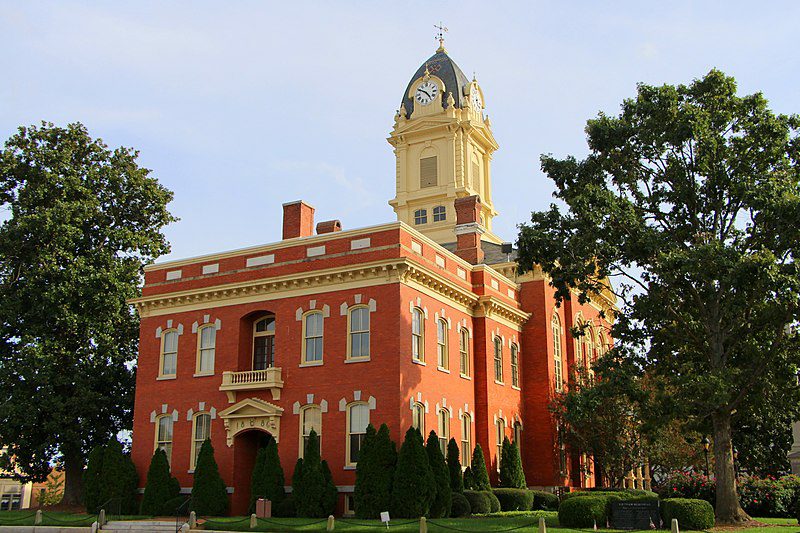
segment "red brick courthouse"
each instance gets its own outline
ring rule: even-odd
[[[475,444],[482,445],[491,475],[496,478],[499,447],[505,435],[519,441],[527,480],[532,487],[584,486],[594,484],[581,467],[588,459],[563,448],[546,406],[554,391],[562,388],[571,369],[593,359],[609,346],[599,312],[614,301],[602,296],[583,306],[572,300],[557,308],[545,276],[539,271],[517,275],[514,251],[492,232],[491,155],[497,149],[477,80],[468,80],[442,47],[415,72],[406,90],[389,139],[397,158],[395,209],[398,221],[360,229],[343,229],[337,220],[314,223],[314,208],[300,201],[283,204],[282,240],[270,244],[148,266],[141,297],[133,301],[141,316],[132,454],[143,486],[153,449],[163,447],[184,490],[190,490],[195,459],[203,440],[210,436],[235,515],[247,511],[251,471],[257,449],[268,433],[276,439],[288,484],[303,443],[313,427],[321,436],[321,454],[328,462],[341,495],[338,511],[349,511],[359,450],[367,424],[387,423],[397,443],[411,424],[461,443],[462,463],[468,462]],[[578,322],[592,324],[586,336],[576,341],[568,332]]]

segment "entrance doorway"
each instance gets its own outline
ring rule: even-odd
[[[231,499],[231,516],[244,516],[248,514],[252,473],[259,448],[266,446],[272,436],[269,432],[256,429],[239,432],[234,438],[233,447],[234,469],[234,492]]]

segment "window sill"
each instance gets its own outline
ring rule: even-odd
[[[344,362],[344,363],[348,364],[353,363],[359,363],[368,362],[372,359],[369,357],[361,357],[357,358],[346,358]]]
[[[460,374],[459,376],[464,379],[468,380],[472,380],[471,376],[470,376],[466,374]]]
[[[512,389],[519,391],[521,391],[521,388],[518,386],[516,386],[512,385]]]
[[[425,362],[423,360],[419,360],[415,359],[412,358],[412,363],[415,364],[423,366],[427,366]]]
[[[197,378],[198,377],[208,377],[216,375],[213,373],[215,372],[204,372],[200,373],[197,373],[193,374],[193,377]]]
[[[343,468],[343,470],[356,470],[357,466],[355,465],[345,465]]]
[[[445,373],[450,374],[450,370],[444,367],[440,366],[438,366],[437,369],[438,370]]]
[[[312,361],[308,362],[304,362],[299,364],[298,366],[302,368],[303,367],[310,367],[321,366],[323,365],[324,361]]]
[[[175,375],[169,375],[165,376],[159,376],[155,379],[158,381],[169,380],[174,380],[178,377]]]
[[[495,379],[494,382],[495,384],[503,386],[505,385],[503,381],[499,381]]]

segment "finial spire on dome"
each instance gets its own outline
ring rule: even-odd
[[[439,46],[437,52],[447,52],[443,45],[444,41],[444,33],[448,32],[447,28],[443,26],[442,21],[437,25],[433,26],[438,29],[437,33],[436,38],[439,42]]]

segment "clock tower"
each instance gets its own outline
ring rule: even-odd
[[[406,89],[388,142],[393,146],[396,157],[396,197],[389,202],[399,219],[441,244],[456,242],[456,218],[454,203],[456,199],[473,195],[480,196],[480,222],[483,240],[499,244],[503,241],[492,232],[492,219],[497,213],[493,206],[491,190],[491,157],[498,146],[492,134],[488,117],[484,116],[484,96],[476,79],[469,80],[448,54],[441,41],[435,54],[423,63],[412,77]]]

